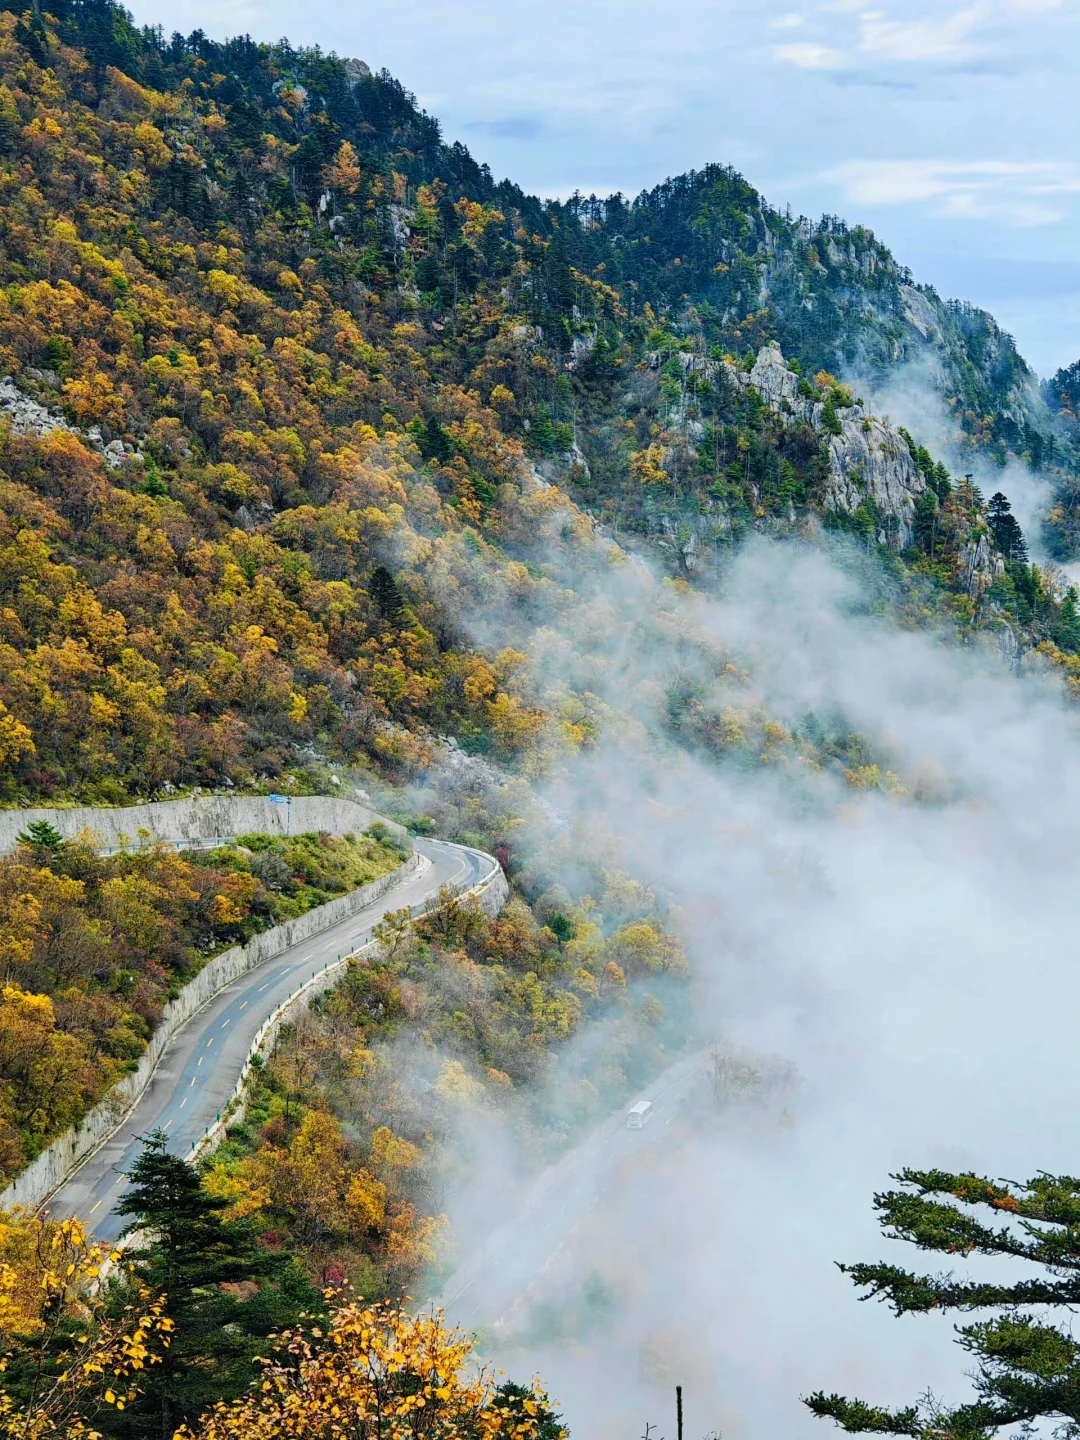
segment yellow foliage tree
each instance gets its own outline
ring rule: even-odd
[[[380,1232],[385,1225],[388,1193],[387,1186],[375,1178],[364,1168],[353,1173],[345,1199],[345,1204],[350,1230],[357,1233]]]
[[[335,1312],[327,1336],[285,1333],[276,1356],[267,1365],[260,1391],[238,1401],[216,1407],[192,1430],[181,1431],[178,1440],[337,1440],[346,1436],[362,1436],[369,1440],[534,1440],[547,1400],[535,1383],[521,1403],[512,1403],[498,1391],[488,1370],[472,1368],[473,1343],[462,1331],[445,1327],[440,1313],[415,1315],[387,1306],[365,1308],[354,1303]]]
[[[0,765],[12,766],[24,757],[35,753],[35,747],[30,729],[8,711],[6,706],[0,701]]]
[[[339,1229],[342,1224],[342,1201],[346,1183],[343,1137],[337,1120],[326,1111],[310,1110],[305,1116],[287,1151],[268,1148],[257,1156],[259,1173],[273,1204],[288,1209],[296,1218],[298,1232],[309,1245],[322,1234]]]
[[[653,923],[643,921],[621,927],[607,942],[608,951],[620,969],[638,975],[665,972],[680,974],[686,971],[686,959],[677,938]]]
[[[377,1171],[416,1168],[421,1162],[423,1157],[420,1148],[404,1139],[393,1134],[389,1127],[383,1126],[377,1129],[372,1137],[371,1156],[372,1165]]]
[[[52,1000],[48,996],[29,993],[15,986],[5,986],[0,997],[0,1116],[10,1129],[1,1133],[24,1132],[43,1139],[77,1119],[84,1109],[87,1093],[93,1093],[96,1077],[85,1050],[76,1037],[58,1029]],[[0,1161],[10,1162],[10,1157],[0,1154]]]
[[[669,477],[664,467],[668,456],[668,451],[664,446],[654,442],[643,450],[633,452],[630,457],[630,471],[641,485],[668,485]]]
[[[8,1390],[0,1388],[0,1438],[16,1440],[96,1440],[91,1418],[102,1406],[124,1409],[137,1393],[139,1372],[160,1361],[160,1352],[169,1346],[172,1322],[164,1316],[164,1299],[142,1288],[120,1317],[109,1316],[94,1290],[107,1258],[115,1265],[122,1258],[91,1243],[84,1228],[76,1218],[57,1222],[17,1211],[0,1214],[0,1342],[4,1350],[0,1371],[18,1371],[25,1399],[18,1405]]]
[[[325,172],[325,178],[329,187],[348,195],[354,194],[358,188],[362,177],[358,156],[354,146],[346,140],[340,144],[332,163]]]

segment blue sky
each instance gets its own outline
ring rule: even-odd
[[[880,0],[835,0],[801,5],[792,0],[436,0],[303,4],[296,0],[135,0],[136,19],[177,29],[314,43],[392,70],[440,120],[449,139],[461,139],[496,171],[541,194],[621,190],[628,193],[711,160],[733,163],[773,202],[814,216],[827,211],[872,227],[922,279],[992,310],[1041,374],[1080,357],[1080,0]]]

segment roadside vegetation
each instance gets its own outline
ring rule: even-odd
[[[300,835],[289,838],[251,835],[224,849],[178,853],[164,844],[145,844],[114,855],[101,855],[89,836],[66,842],[48,822],[35,822],[25,833],[15,852],[0,859],[0,1181],[8,1181],[56,1135],[78,1121],[118,1078],[136,1065],[166,1005],[213,955],[390,871],[401,863],[405,853],[384,829],[362,836]]]
[[[565,1434],[538,1380],[524,1386],[495,1376],[476,1361],[471,1338],[446,1326],[438,1314],[419,1314],[312,1289],[289,1258],[258,1248],[248,1222],[225,1219],[187,1164],[165,1152],[162,1136],[153,1136],[133,1172],[122,1204],[146,1238],[137,1251],[110,1255],[93,1245],[78,1221],[57,1222],[26,1215],[0,1215],[0,1339],[5,1361],[0,1382],[0,1434],[8,1440],[172,1440],[254,1440],[273,1435],[303,1440],[339,1440],[346,1434],[389,1440],[559,1440]],[[104,1288],[99,1279],[106,1264],[112,1271]]]
[[[386,1435],[458,1435],[478,1440],[557,1440],[564,1430],[539,1384],[497,1383],[478,1368],[468,1341],[434,1316],[410,1316],[398,1308],[406,1296],[431,1292],[450,1258],[440,1198],[470,1160],[451,1139],[468,1123],[492,1127],[543,1163],[642,1084],[685,1041],[690,978],[671,914],[625,873],[604,867],[597,849],[594,897],[561,890],[536,865],[521,874],[532,904],[518,891],[499,917],[484,917],[474,901],[444,888],[420,918],[390,912],[377,931],[378,949],[285,1030],[268,1064],[254,1067],[243,1116],[197,1169],[168,1154],[164,1135],[150,1136],[119,1208],[146,1238],[95,1295],[93,1282],[101,1263],[79,1228],[16,1215],[0,1221],[0,1281],[12,1294],[0,1328],[10,1359],[0,1384],[12,1437],[130,1440],[153,1432],[205,1440],[256,1437],[288,1411],[301,1437],[338,1435],[324,1409],[373,1423],[373,1408],[392,1402],[406,1419]],[[395,1380],[405,1355],[429,1360],[432,1392],[416,1421],[409,1397],[429,1392]],[[311,836],[272,847],[247,839],[228,875],[250,875],[250,856],[310,848]],[[146,865],[179,858],[146,851],[120,859]],[[593,1028],[586,1053],[573,1054],[587,1024]],[[39,830],[36,843],[48,850],[55,840]]]
[[[379,1300],[429,1294],[452,1255],[452,1240],[439,1197],[465,1180],[473,1158],[458,1140],[464,1129],[486,1127],[534,1167],[543,1164],[642,1086],[687,1039],[688,968],[681,947],[646,891],[635,897],[646,913],[620,925],[617,914],[606,920],[596,902],[529,908],[519,896],[492,920],[474,902],[445,889],[416,923],[406,911],[389,914],[377,929],[378,951],[350,964],[346,977],[283,1031],[268,1065],[255,1068],[242,1117],[203,1166],[205,1188],[236,1218],[251,1218],[266,1245],[293,1253],[312,1280]],[[627,887],[626,877],[610,876],[609,900]],[[587,1026],[592,1039],[586,1053],[574,1054]]]

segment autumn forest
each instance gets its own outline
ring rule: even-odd
[[[57,812],[219,796],[359,796],[391,820],[357,832],[248,833],[189,850],[137,833],[117,847],[34,820],[0,859],[0,1183],[10,1184],[136,1070],[170,1003],[219,955],[399,871],[412,853],[407,831],[491,852],[510,896],[494,910],[446,886],[423,907],[387,909],[360,961],[285,1022],[212,1148],[188,1165],[154,1129],[116,1195],[136,1239],[114,1251],[94,1240],[92,1221],[20,1208],[0,1213],[0,1433],[20,1440],[359,1436],[555,1440],[568,1432],[539,1380],[498,1378],[485,1364],[484,1334],[466,1334],[413,1302],[437,1295],[456,1258],[446,1202],[472,1175],[463,1135],[491,1126],[540,1174],[705,1040],[692,932],[674,899],[642,874],[605,814],[566,817],[548,793],[578,791],[598,754],[773,781],[787,793],[933,807],[953,797],[949,779],[907,772],[897,746],[833,711],[782,717],[760,698],[750,653],[717,640],[703,618],[741,549],[759,540],[824,549],[865,587],[867,612],[1080,696],[1080,599],[1066,572],[1080,538],[1080,441],[1072,370],[1041,386],[993,317],[920,286],[868,229],[773,209],[734,169],[712,164],[639,194],[540,201],[479,163],[389,74],[321,50],[140,28],[114,0],[38,0],[0,21],[0,806]],[[952,427],[953,462],[873,412],[872,387],[908,361],[930,355]],[[1032,535],[982,479],[1015,464],[1040,477],[1050,498]],[[852,1430],[897,1428],[821,1395],[812,1402]],[[897,1433],[983,1436],[995,1427],[978,1415],[966,1431],[915,1418]]]

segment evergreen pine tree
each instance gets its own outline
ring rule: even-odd
[[[322,1300],[289,1256],[273,1255],[260,1247],[250,1222],[223,1219],[228,1202],[208,1195],[194,1167],[167,1151],[167,1135],[155,1129],[128,1174],[131,1185],[116,1209],[133,1219],[125,1234],[138,1231],[147,1241],[134,1252],[136,1276],[166,1299],[166,1312],[176,1328],[162,1364],[147,1371],[139,1398],[125,1411],[109,1418],[109,1433],[125,1439],[158,1433],[169,1440],[181,1424],[193,1422],[211,1403],[239,1395],[257,1375],[256,1355],[267,1353],[266,1336],[293,1323],[304,1313],[322,1311]]]
[[[29,823],[26,829],[17,835],[17,840],[32,851],[35,862],[40,865],[46,865],[64,849],[66,843],[60,831],[47,820],[37,820]]]
[[[33,5],[23,10],[15,28],[15,36],[19,43],[24,45],[37,64],[44,66],[48,64],[50,45],[49,35],[40,6],[39,0],[33,0]]]
[[[1042,1174],[1024,1183],[996,1183],[976,1175],[906,1169],[894,1178],[905,1188],[874,1196],[884,1234],[951,1257],[972,1255],[1006,1257],[1039,1267],[1044,1273],[1008,1284],[958,1277],[950,1272],[921,1276],[887,1264],[840,1265],[872,1297],[884,1298],[898,1315],[938,1312],[999,1312],[957,1328],[959,1343],[974,1361],[975,1401],[949,1408],[930,1398],[896,1410],[818,1391],[804,1402],[817,1416],[832,1418],[847,1432],[907,1435],[932,1440],[981,1440],[1008,1426],[1030,1427],[1043,1418],[1066,1421],[1062,1434],[1076,1434],[1080,1419],[1080,1339],[1072,1334],[1071,1318],[1080,1299],[1080,1178]],[[1046,1317],[1046,1307],[1061,1307],[1067,1316],[1059,1325]]]
[[[913,527],[913,535],[916,546],[932,556],[936,548],[936,542],[939,502],[935,491],[929,488],[916,500]]]
[[[1019,564],[1027,564],[1027,549],[1020,526],[1011,512],[1011,504],[1002,492],[996,492],[988,504],[988,522],[997,547],[1008,561]]]
[[[552,422],[550,415],[546,410],[542,410],[533,418],[528,435],[528,448],[531,454],[548,455],[552,453],[556,443],[555,428]]]
[[[821,418],[822,426],[832,435],[842,435],[842,423],[836,409],[834,397],[830,394],[825,401]]]
[[[1080,615],[1077,610],[1078,592],[1076,587],[1070,587],[1059,607],[1051,628],[1051,639],[1061,649],[1075,652],[1080,650]]]
[[[947,501],[952,492],[952,482],[947,469],[940,461],[930,467],[927,477],[929,483],[942,503]]]
[[[432,459],[440,463],[445,463],[453,457],[453,446],[445,430],[434,416],[430,416],[427,421],[421,448],[426,459]]]
[[[404,602],[396,582],[390,572],[384,566],[377,566],[372,574],[369,586],[369,591],[381,617],[386,620],[392,622],[399,620],[404,609]]]

